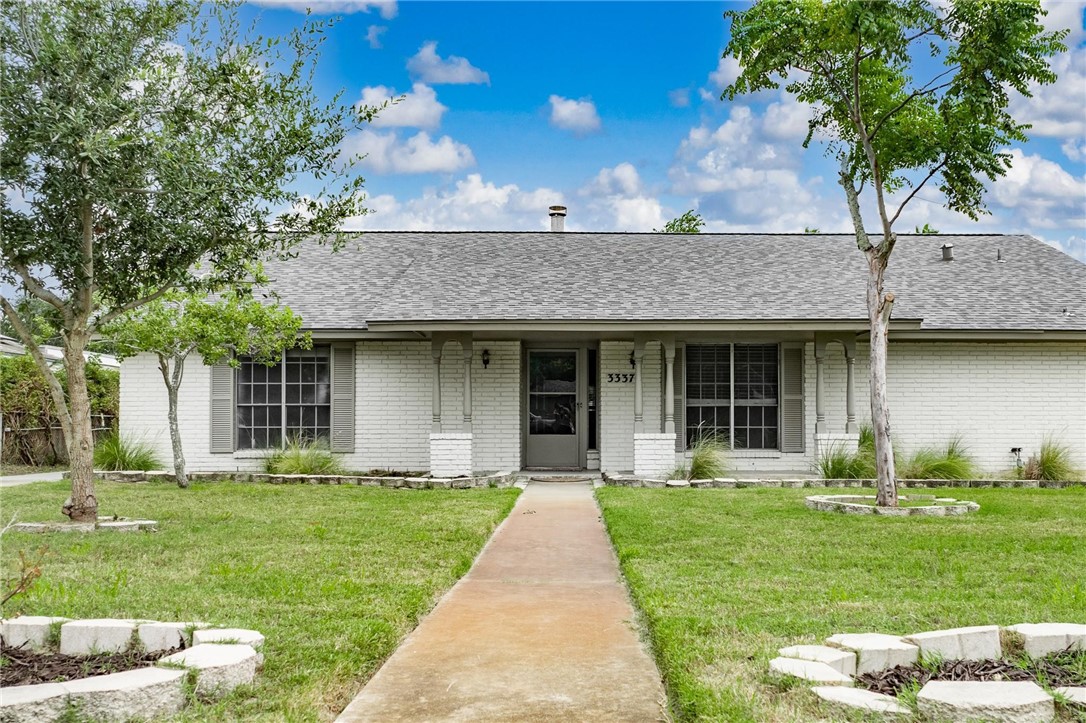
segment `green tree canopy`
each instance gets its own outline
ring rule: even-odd
[[[749,9],[724,13],[731,21],[731,39],[724,53],[738,58],[742,72],[723,94],[724,100],[780,86],[814,110],[804,147],[817,138],[840,163],[839,177],[860,250],[866,255],[869,269],[867,299],[870,327],[872,420],[875,433],[879,505],[897,505],[885,379],[887,334],[894,296],[883,288],[884,273],[897,240],[894,224],[919,191],[931,182],[938,186],[947,207],[975,219],[984,211],[985,184],[1005,174],[1010,164],[1009,143],[1025,141],[1028,126],[1015,120],[1008,110],[1011,91],[1029,96],[1031,83],[1046,84],[1056,80],[1047,59],[1064,48],[1061,41],[1067,32],[1045,32],[1039,0],[954,0],[937,4],[928,0],[762,0]],[[865,193],[873,194],[877,233],[870,235],[860,198]]]
[[[653,229],[656,233],[698,234],[705,223],[701,216],[690,209],[680,216],[667,222],[663,229]]]
[[[216,288],[244,280],[250,261],[285,253],[302,237],[336,234],[343,218],[364,214],[361,178],[351,172],[351,159],[339,159],[345,134],[372,118],[376,108],[354,108],[338,95],[326,103],[317,97],[312,76],[325,24],[309,19],[282,37],[260,37],[239,28],[236,4],[200,4],[185,0],[0,0],[0,35],[4,71],[0,78],[0,223],[4,229],[0,280],[19,286],[57,309],[61,316],[68,381],[67,399],[54,377],[49,381],[71,457],[72,496],[63,508],[73,519],[94,520],[98,511],[91,474],[92,445],[83,371],[83,351],[92,334],[104,324],[174,289]],[[0,296],[0,306],[47,376],[52,376],[13,306]]]

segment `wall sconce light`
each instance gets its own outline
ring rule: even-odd
[[[630,352],[629,360],[631,368],[636,368],[636,360],[635,355],[633,351]]]
[[[488,368],[490,361],[490,353],[488,349],[484,349],[481,354],[481,358],[484,369]]]

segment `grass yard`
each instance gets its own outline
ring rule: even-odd
[[[203,620],[217,625],[257,629],[266,635],[265,666],[254,687],[240,689],[220,703],[190,707],[183,720],[330,720],[341,710],[436,601],[468,568],[490,534],[515,503],[517,490],[412,491],[340,486],[303,486],[195,482],[188,491],[164,484],[137,485],[99,482],[97,488],[102,514],[158,519],[160,533],[61,534],[4,534],[2,554],[5,577],[13,570],[20,550],[50,546],[42,577],[30,593],[7,604],[4,616],[17,614],[158,619],[165,621]],[[68,488],[61,481],[3,489],[0,514],[5,522],[15,513],[22,522],[56,519]]]
[[[829,713],[805,687],[774,682],[767,673],[769,661],[783,645],[819,642],[836,632],[876,632],[903,634],[959,626],[1029,622],[1086,622],[1086,489],[939,489],[938,494],[979,502],[981,511],[956,518],[890,518],[807,511],[802,499],[814,490],[782,489],[710,490],[666,490],[603,488],[596,493],[634,599],[648,628],[657,662],[664,676],[675,717],[680,721],[794,721],[828,719]]]

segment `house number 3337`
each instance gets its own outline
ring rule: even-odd
[[[635,377],[635,373],[607,373],[607,383],[632,383]]]

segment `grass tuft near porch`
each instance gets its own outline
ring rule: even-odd
[[[97,483],[102,514],[157,519],[158,533],[32,534],[6,533],[1,554],[5,577],[14,569],[20,551],[50,546],[41,578],[29,594],[5,605],[4,616],[17,614],[158,619],[165,621],[201,620],[223,626],[257,629],[266,635],[265,666],[254,687],[240,689],[220,703],[191,707],[182,719],[215,721],[227,719],[312,721],[333,719],[446,589],[466,572],[485,541],[515,503],[517,490],[406,491],[343,486],[283,486],[196,482],[187,491],[170,484]],[[55,519],[67,494],[67,483],[41,483],[3,490],[2,516],[27,521]]]
[[[723,490],[664,490],[604,488],[596,492],[636,605],[643,615],[677,721],[741,721],[852,720],[819,705],[806,687],[776,682],[767,675],[768,662],[781,646],[819,642],[837,632],[877,632],[903,634],[958,626],[1028,622],[1086,622],[1086,576],[1082,561],[1086,543],[1086,489],[940,489],[937,493],[979,502],[980,512],[956,518],[898,518],[820,513],[805,509],[803,499],[811,490],[777,489]]]

